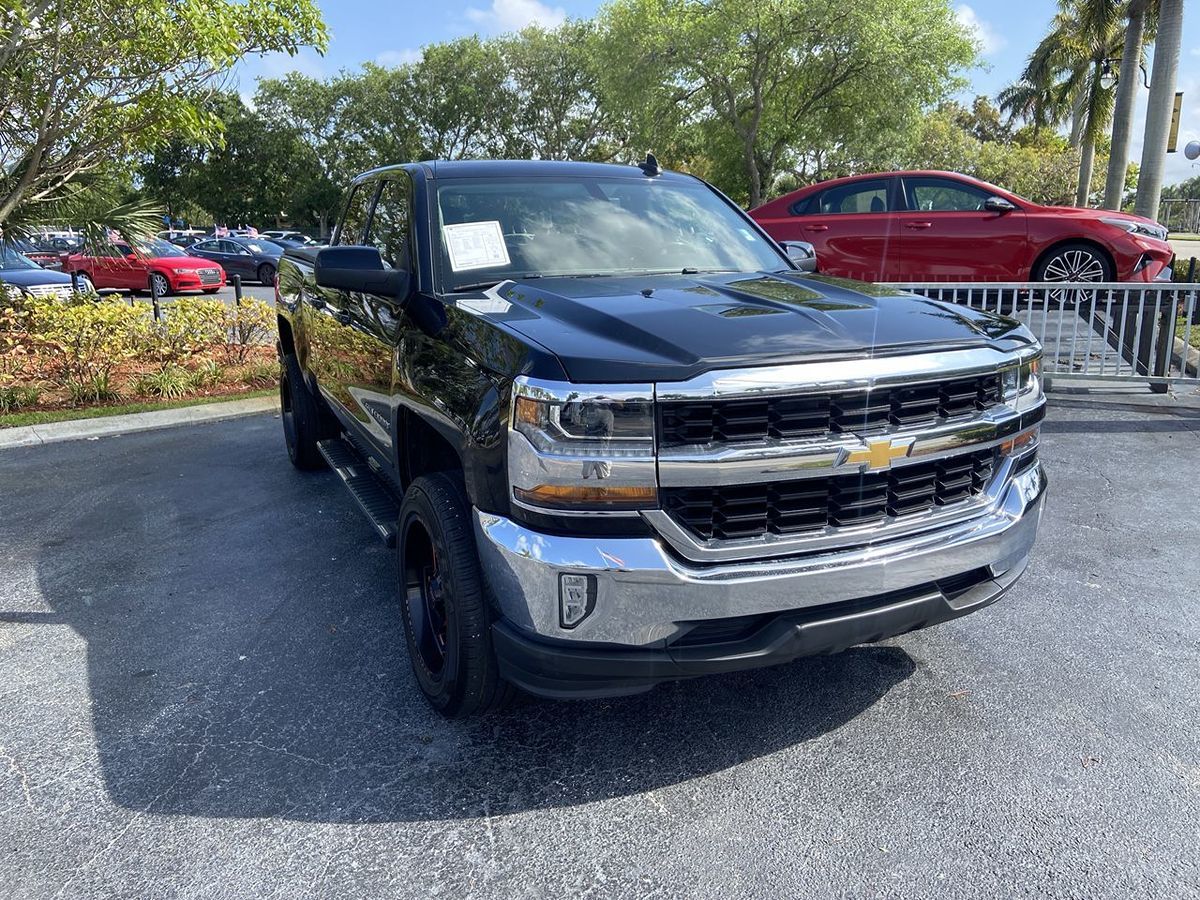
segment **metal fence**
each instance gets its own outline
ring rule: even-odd
[[[1169,232],[1176,233],[1200,233],[1200,199],[1162,199],[1160,203],[1158,221],[1168,228]]]
[[[1012,316],[1026,324],[1042,343],[1044,372],[1048,378],[1135,381],[1149,383],[1153,390],[1165,391],[1172,382],[1186,381],[1200,383],[1200,284],[1133,285],[1125,283],[895,283],[891,287],[941,300]]]

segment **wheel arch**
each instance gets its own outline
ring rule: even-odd
[[[1028,273],[1029,280],[1033,281],[1036,273],[1044,262],[1057,251],[1069,245],[1082,245],[1087,246],[1099,252],[1106,261],[1112,272],[1114,278],[1118,277],[1116,261],[1111,251],[1103,244],[1093,238],[1083,237],[1071,237],[1057,240],[1043,250],[1035,259]]]
[[[401,483],[405,488],[420,476],[437,472],[464,472],[464,464],[461,450],[416,412],[402,408],[397,413],[395,438],[397,473]]]

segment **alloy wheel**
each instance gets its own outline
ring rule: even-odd
[[[1058,253],[1045,264],[1043,271],[1043,280],[1047,282],[1100,282],[1106,279],[1105,264],[1098,254],[1084,248],[1071,248]],[[1095,295],[1095,291],[1089,291],[1066,289],[1052,289],[1047,292],[1048,300],[1061,306],[1071,306],[1091,300]]]

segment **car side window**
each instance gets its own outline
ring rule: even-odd
[[[807,214],[850,214],[883,213],[889,211],[888,187],[890,182],[886,179],[871,179],[863,181],[858,181],[830,188],[818,195],[809,205],[807,210]]]
[[[220,252],[231,254],[239,254],[245,251],[242,246],[231,241],[223,240],[218,242],[218,247]]]
[[[410,183],[407,175],[402,174],[383,181],[373,212],[364,242],[378,249],[385,263],[395,269],[411,270],[410,236],[411,196]]]
[[[362,240],[374,197],[380,182],[372,180],[358,184],[353,190],[348,201],[334,241],[334,245],[357,245]]]
[[[218,250],[218,245],[216,241],[207,240],[209,241],[201,241],[192,245],[192,249],[208,252],[213,252]]]
[[[986,192],[966,184],[948,179],[932,177],[904,178],[909,209],[916,211],[978,211],[984,209],[984,204],[990,195]]]

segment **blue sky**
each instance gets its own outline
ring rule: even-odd
[[[236,73],[242,92],[251,94],[256,78],[277,76],[294,69],[316,76],[329,75],[343,68],[354,69],[368,60],[390,65],[418,58],[421,46],[474,32],[487,35],[518,29],[533,22],[552,26],[567,17],[589,17],[601,6],[599,0],[450,0],[389,3],[378,0],[318,0],[333,36],[324,58],[308,50],[293,58],[281,53],[245,61]],[[953,3],[958,16],[974,30],[983,48],[983,65],[969,74],[971,85],[964,95],[993,94],[1016,77],[1030,51],[1042,35],[1057,6],[1052,0],[972,0]],[[1177,90],[1185,92],[1179,146],[1200,137],[1200,10],[1194,6],[1185,12],[1185,29]],[[1169,156],[1167,179],[1169,183],[1199,174],[1178,152]],[[1147,91],[1139,89],[1132,158],[1140,159],[1140,140]]]

